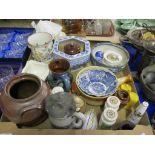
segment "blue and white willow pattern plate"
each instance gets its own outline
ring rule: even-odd
[[[79,76],[77,82],[78,87],[83,91],[89,95],[98,96],[108,96],[114,94],[117,88],[118,82],[116,76],[111,72],[107,70],[99,69],[92,69],[82,72]]]

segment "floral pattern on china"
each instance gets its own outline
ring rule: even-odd
[[[90,54],[91,50],[90,46],[90,42],[82,38],[74,36],[66,36],[66,37],[56,40],[55,41],[53,47],[53,49],[54,59],[59,58],[64,58],[68,60],[70,62],[71,68],[77,68],[77,67],[82,65],[88,62],[90,58]],[[70,44],[75,46],[75,45],[80,47],[82,49],[77,53],[73,54],[69,54],[64,51],[64,48],[61,49],[60,47],[63,46],[61,47],[65,46],[64,47],[68,44]]]
[[[102,67],[97,67],[93,66],[96,67],[89,70],[82,72],[77,78],[77,84],[80,89],[86,93],[90,95],[97,96],[108,96],[114,94],[117,88],[118,82],[116,76],[110,71]]]

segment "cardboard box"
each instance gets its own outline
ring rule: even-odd
[[[39,135],[47,135],[45,134],[54,135],[139,135],[144,134],[149,135],[153,135],[153,131],[148,118],[147,113],[145,113],[145,114],[141,120],[141,122],[132,130],[115,130],[113,129],[117,129],[118,125],[127,118],[128,114],[132,111],[125,111],[123,108],[119,110],[118,114],[118,118],[116,123],[112,130],[99,130],[101,129],[93,130],[87,130],[71,129],[52,129],[50,122],[48,119],[41,124],[37,126],[29,128],[27,127],[18,128],[15,123],[10,122],[4,117],[2,117],[0,124],[0,133],[3,134],[13,134],[17,135],[21,134],[28,135],[34,135],[32,134]],[[86,110],[88,110],[92,108],[94,108],[97,114],[98,120],[99,121],[100,116],[103,110],[103,106],[94,106],[87,104],[86,106]],[[130,74],[130,69],[129,71],[128,65],[125,70],[117,75],[117,77],[121,77]],[[73,78],[75,81],[76,74],[77,74],[79,70],[77,70],[71,73],[73,73]],[[136,92],[136,90],[133,81],[128,84],[131,84],[133,88],[133,91]],[[89,63],[86,66],[92,65]]]
[[[117,130],[118,127],[121,122],[126,120],[127,116],[131,113],[131,111],[127,111],[123,108],[120,108],[118,112],[118,118],[114,126],[113,125],[113,130],[99,130],[101,129],[93,130],[81,130],[77,129],[73,130],[69,129],[52,129],[49,119],[46,120],[42,123],[37,126],[33,127],[23,127],[19,128],[13,123],[8,121],[6,117],[5,119],[5,116],[2,116],[0,124],[0,133],[3,134],[26,134],[31,135],[36,134],[38,135],[43,134],[62,135],[75,135],[73,134],[80,135],[118,135],[139,135],[144,134],[149,135],[153,135],[153,131],[149,121],[147,113],[145,113],[145,114],[141,120],[141,122],[132,130]],[[97,115],[98,121],[103,110],[104,105],[100,106],[95,106],[87,104],[86,105],[86,111],[92,108],[95,109]],[[117,76],[117,77],[121,77],[130,73],[128,66],[124,71],[119,73]],[[133,91],[136,92],[136,90],[133,82],[129,82],[129,83],[132,87]],[[73,73],[74,81],[77,73],[78,73],[78,69],[77,71]],[[132,109],[133,111],[134,109],[138,104]],[[88,102],[87,99],[86,102]]]

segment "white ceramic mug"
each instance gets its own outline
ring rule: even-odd
[[[54,127],[63,128],[70,128],[68,127],[75,128],[82,128],[86,121],[86,119],[84,115],[85,114],[83,114],[80,112],[75,112],[72,116],[64,118],[54,118],[50,116],[49,117],[49,118],[51,122]]]
[[[47,63],[51,60],[52,56],[52,52],[53,38],[51,34],[45,32],[41,32],[39,33],[35,33],[28,37],[28,47],[31,49],[33,58],[38,61]]]

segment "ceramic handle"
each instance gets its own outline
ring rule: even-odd
[[[71,81],[69,80],[71,80],[69,76],[63,76],[59,77],[63,80],[64,86],[66,91],[69,92],[71,88]]]
[[[85,123],[86,122],[86,118],[84,114],[80,112],[75,112],[73,115],[73,117],[79,118],[78,119],[77,123],[75,119],[72,123],[74,128],[82,128],[82,127]]]

